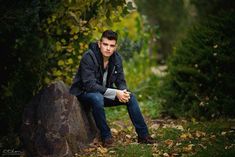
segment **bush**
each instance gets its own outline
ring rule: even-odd
[[[186,39],[182,41],[181,45],[178,46],[168,61],[169,73],[162,87],[163,94],[165,101],[163,108],[171,114],[181,116],[192,116],[200,118],[201,117],[211,118],[219,116],[227,116],[234,117],[235,113],[235,97],[234,93],[235,83],[235,79],[234,75],[235,71],[233,67],[235,66],[235,48],[234,44],[235,40],[235,20],[234,22],[235,15],[235,11],[228,11],[226,12],[221,12],[218,16],[210,18],[193,28],[189,33]]]
[[[104,23],[113,23],[113,15],[127,13],[127,7],[124,0],[104,1],[100,0],[96,1],[89,0],[83,1],[40,0],[31,0],[20,1],[10,0],[1,2],[0,9],[1,13],[0,16],[1,20],[0,31],[1,38],[0,39],[0,65],[1,79],[0,94],[1,108],[0,119],[2,129],[0,132],[1,137],[0,142],[4,147],[8,148],[12,147],[17,143],[16,139],[21,123],[22,112],[25,106],[33,96],[42,88],[53,81],[58,79],[62,80],[68,84],[70,84],[76,70],[82,54],[87,47],[84,43],[90,39],[92,30],[98,27],[103,27],[98,25],[101,21]],[[117,6],[120,10],[115,10]]]

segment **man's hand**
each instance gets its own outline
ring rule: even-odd
[[[130,91],[129,93],[126,89],[124,90],[117,90],[116,95],[119,101],[123,103],[125,103],[129,102],[130,96]]]

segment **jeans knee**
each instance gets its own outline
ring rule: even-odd
[[[93,107],[98,108],[103,108],[104,106],[104,96],[102,94],[98,93],[94,93],[90,96],[90,100],[91,102]]]
[[[129,102],[127,102],[131,105],[135,105],[134,106],[138,105],[137,99],[136,99],[135,95],[131,94]]]

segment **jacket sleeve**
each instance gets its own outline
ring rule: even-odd
[[[107,88],[103,87],[102,85],[97,82],[99,82],[96,77],[96,67],[97,67],[94,62],[92,58],[89,54],[86,54],[82,59],[80,64],[81,76],[81,80],[83,85],[83,89],[87,92],[99,92],[103,94],[106,92]]]
[[[117,78],[115,82],[116,87],[121,90],[126,89],[127,89],[126,81],[125,78],[124,74],[122,61],[121,56],[118,55],[118,59],[117,70]]]

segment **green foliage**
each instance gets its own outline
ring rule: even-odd
[[[41,18],[44,16],[39,16],[40,13],[45,13],[44,9],[38,1],[4,1],[1,5],[1,19],[0,32],[1,36],[0,43],[1,53],[0,62],[1,66],[0,70],[1,74],[1,84],[0,91],[1,111],[0,115],[2,128],[5,129],[1,131],[1,135],[7,133],[11,134],[16,131],[19,126],[21,121],[22,111],[25,105],[36,92],[41,88],[42,82],[41,78],[45,73],[44,69],[46,66],[46,54],[49,48],[47,44],[48,40],[47,36],[42,37],[41,31],[39,30]]]
[[[1,12],[0,17],[1,21],[0,28],[0,33],[1,37],[0,41],[1,55],[0,60],[1,84],[0,91],[1,111],[0,115],[2,128],[1,133],[1,140],[8,141],[3,143],[6,145],[14,146],[16,140],[3,136],[13,134],[11,137],[15,137],[15,133],[19,131],[23,109],[33,96],[42,88],[53,81],[58,79],[62,80],[68,84],[70,84],[76,70],[82,54],[88,48],[87,43],[91,38],[92,30],[103,27],[98,22],[112,24],[115,20],[119,19],[119,15],[124,16],[128,11],[128,7],[123,0],[106,1],[100,0],[92,1],[94,0],[70,0],[66,1],[56,0],[51,1],[45,0],[34,0],[18,1],[11,0],[7,1],[2,1],[0,7]]]
[[[234,0],[225,0],[227,1],[221,0],[212,0],[208,1],[200,0],[191,0],[191,2],[197,9],[197,17],[200,19],[204,19],[209,17],[207,16],[214,15],[218,15],[221,11],[222,10],[231,10],[235,8],[235,5]]]
[[[93,35],[93,30],[104,30],[104,25],[111,25],[115,22],[119,20],[121,16],[125,14],[127,7],[124,0],[106,1],[99,0],[95,1],[89,0],[83,1],[80,0],[76,1],[61,1],[57,10],[52,13],[48,18],[43,21],[43,25],[42,30],[49,36],[51,40],[50,42],[52,49],[49,55],[49,65],[47,69],[47,75],[44,79],[45,83],[47,84],[55,80],[63,80],[66,84],[71,84],[73,78],[75,74],[81,58],[83,53],[87,50],[89,41],[90,41]]]
[[[142,101],[139,103],[142,110],[143,115],[148,116],[154,119],[158,118],[162,116],[161,113],[162,115],[162,107],[160,101],[157,99],[153,99],[155,100],[148,100]]]
[[[151,35],[148,33],[154,30],[149,26],[149,25],[145,19],[136,12],[133,13],[129,15],[122,21],[122,25],[116,24],[118,25],[113,27],[116,28],[118,26],[124,29],[117,29],[120,35],[119,44],[119,51],[122,56],[124,60],[123,65],[124,63],[124,69],[128,87],[131,91],[135,92],[135,90],[137,90],[139,84],[148,78],[145,76],[149,76],[151,72],[151,67],[153,63],[152,59],[151,61],[151,56],[149,46],[149,40],[151,40]],[[128,21],[128,23],[125,22]]]
[[[161,59],[165,60],[172,51],[172,48],[175,43],[181,39],[185,35],[185,31],[190,24],[192,23],[193,19],[192,17],[194,9],[191,5],[188,0],[150,0],[146,2],[145,0],[136,0],[137,5],[139,11],[147,16],[147,19],[153,27],[158,27],[157,31],[153,32],[152,32],[156,39],[152,43],[158,45],[158,58],[156,58],[161,60]]]
[[[234,21],[235,15],[234,11],[228,11],[226,12],[222,12],[219,16],[211,17],[197,26],[189,32],[187,39],[183,40],[182,44],[178,46],[168,62],[169,69],[169,73],[162,87],[163,95],[166,102],[163,107],[171,114],[189,116],[212,118],[219,116],[235,116],[235,109],[234,105],[235,101],[235,96],[233,91],[235,86],[235,79],[234,74],[235,72],[233,68],[235,65],[234,43],[235,25]]]

